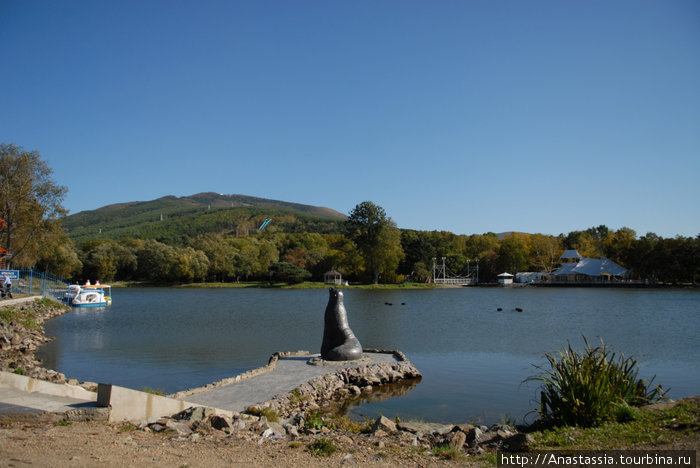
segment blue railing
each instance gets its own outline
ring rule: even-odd
[[[45,272],[39,272],[29,269],[19,269],[19,280],[12,283],[12,290],[22,294],[37,295],[42,295],[46,297],[51,297],[60,301],[64,299],[69,283],[68,281],[62,278],[53,276]]]

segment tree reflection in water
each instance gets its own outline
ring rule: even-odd
[[[381,385],[372,388],[372,391],[364,391],[359,395],[348,398],[342,402],[334,409],[334,413],[341,416],[347,416],[354,420],[358,420],[362,418],[351,411],[364,404],[383,401],[404,396],[408,393],[421,382],[421,378],[419,378],[406,379],[399,382]]]

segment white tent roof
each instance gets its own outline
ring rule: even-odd
[[[515,276],[509,273],[505,272],[503,273],[502,273],[496,276],[499,277],[511,277]]]
[[[600,259],[587,258],[583,257],[577,264],[571,263],[563,264],[562,267],[551,273],[558,276],[560,275],[581,274],[591,276],[601,276],[605,275],[618,276],[624,276],[627,271],[625,268],[604,257]]]
[[[566,250],[561,256],[560,258],[566,259],[573,258],[582,258],[582,257],[578,252],[576,249],[569,249],[571,250]]]

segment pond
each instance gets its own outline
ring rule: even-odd
[[[449,423],[476,421],[488,424],[506,419],[519,422],[537,406],[538,385],[533,382],[522,383],[544,362],[543,353],[557,351],[570,342],[577,349],[583,348],[583,335],[594,345],[602,340],[615,351],[636,357],[640,365],[640,377],[656,377],[654,382],[670,389],[670,398],[700,394],[700,348],[697,335],[700,322],[700,292],[693,290],[550,288],[524,288],[469,288],[422,290],[374,290],[346,289],[344,293],[350,326],[365,348],[400,349],[424,375],[421,381],[389,389],[386,400],[360,402],[350,410],[352,417],[384,415]],[[329,297],[325,290],[132,288],[113,290],[114,304],[106,308],[73,310],[44,324],[47,335],[57,337],[37,352],[44,365],[80,380],[110,383],[136,389],[149,388],[171,393],[204,385],[265,364],[272,352],[303,350],[319,353],[323,332],[323,314]]]

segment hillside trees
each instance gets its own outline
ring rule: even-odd
[[[348,238],[355,242],[363,257],[365,270],[367,278],[376,285],[379,281],[381,275],[387,280],[391,282],[396,273],[396,269],[404,255],[400,241],[400,232],[391,218],[387,216],[383,208],[368,200],[357,205],[352,211],[346,223],[346,231]]]
[[[557,235],[511,233],[501,237],[493,233],[460,235],[444,231],[400,231],[382,208],[371,202],[363,202],[355,207],[345,225],[344,233],[311,232],[309,225],[292,216],[275,224],[273,229],[262,231],[250,228],[247,235],[236,227],[247,224],[240,219],[212,213],[207,215],[209,221],[228,219],[232,222],[217,222],[222,231],[202,233],[194,237],[175,235],[159,230],[159,239],[96,239],[81,244],[79,259],[67,249],[56,248],[42,260],[42,265],[64,266],[80,272],[76,277],[93,280],[132,279],[161,283],[211,281],[239,281],[244,280],[297,282],[305,280],[322,281],[325,271],[337,268],[348,281],[370,283],[408,280],[424,283],[432,274],[432,260],[445,257],[448,275],[464,276],[469,270],[473,275],[478,261],[479,282],[495,282],[497,275],[505,271],[551,271],[558,266],[561,253],[567,248],[576,248],[584,256],[597,257],[602,254],[631,270],[633,278],[659,282],[697,282],[700,278],[700,238],[663,238],[652,233],[638,238],[633,230],[625,227],[616,231],[603,226]],[[255,211],[248,221],[265,216]],[[256,226],[254,220],[247,225]]]
[[[62,235],[60,217],[67,212],[62,205],[63,198],[68,189],[55,183],[52,177],[52,171],[46,162],[41,159],[38,151],[26,151],[21,147],[10,144],[0,144],[0,217],[6,221],[0,237],[0,246],[8,251],[8,255],[13,264],[26,267],[34,265],[41,257],[42,243],[57,244],[67,239]],[[63,247],[67,254],[70,247]]]

